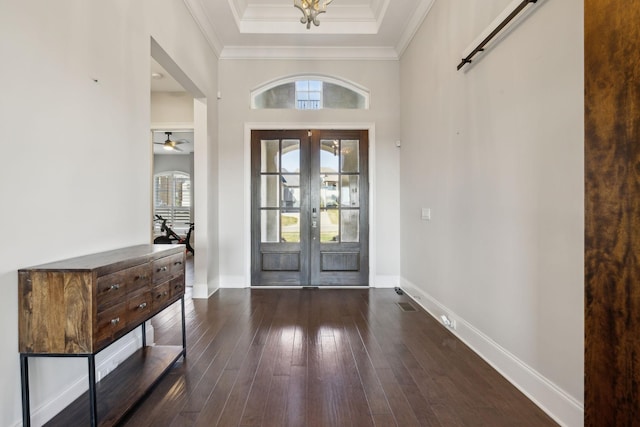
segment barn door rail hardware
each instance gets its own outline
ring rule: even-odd
[[[472,62],[472,58],[478,53],[484,51],[485,46],[519,15],[531,4],[535,3],[539,0],[514,0],[492,23],[476,40],[482,40],[466,55],[463,54],[463,58],[456,68],[460,70],[463,66]],[[465,52],[469,51],[468,48]]]

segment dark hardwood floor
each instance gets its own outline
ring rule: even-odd
[[[121,425],[128,426],[400,426],[541,426],[556,425],[552,420],[502,377],[413,302],[416,312],[404,312],[396,303],[411,300],[388,289],[337,290],[277,290],[221,289],[208,300],[187,300],[187,359],[174,367]],[[175,305],[153,320],[158,344],[180,343],[179,305]]]

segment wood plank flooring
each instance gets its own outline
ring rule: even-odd
[[[187,300],[187,354],[123,422],[122,426],[302,426],[306,427],[353,426],[550,426],[556,424],[514,387],[414,303],[415,312],[405,312],[395,303],[411,301],[389,289],[329,290],[221,289],[208,300]],[[176,304],[153,320],[157,344],[180,343],[180,308]]]

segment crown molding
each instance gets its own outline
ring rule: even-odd
[[[435,1],[436,0],[422,0],[419,5],[402,34],[398,43],[396,46],[396,51],[399,57],[401,57],[406,49],[409,45],[431,9]]]
[[[233,59],[237,60],[241,59],[308,60],[316,59],[325,60],[380,60],[395,61],[399,59],[398,55],[394,48],[388,47],[368,47],[364,46],[354,47],[328,47],[274,46],[227,46],[222,51],[219,59]]]
[[[183,1],[194,21],[197,25],[211,48],[218,58],[219,58],[223,49],[223,45],[216,33],[215,33],[213,24],[209,16],[199,0],[183,0]]]

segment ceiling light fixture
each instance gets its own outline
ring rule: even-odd
[[[298,8],[303,14],[303,16],[300,20],[301,24],[306,24],[306,28],[309,29],[312,22],[315,26],[319,26],[320,23],[318,19],[318,15],[326,12],[326,7],[334,0],[325,0],[321,5],[319,0],[294,0],[294,7]]]

